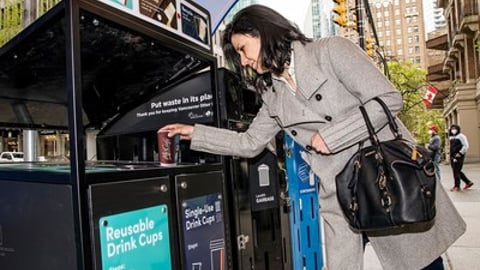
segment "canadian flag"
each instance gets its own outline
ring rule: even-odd
[[[424,104],[428,107],[432,105],[434,99],[438,92],[438,90],[433,86],[428,86],[427,90],[423,98],[423,100]]]

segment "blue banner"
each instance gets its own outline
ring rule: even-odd
[[[226,269],[226,263],[224,227],[222,204],[222,197],[220,193],[214,193],[186,200],[182,202],[184,240],[185,264],[187,269],[198,270],[222,270]]]

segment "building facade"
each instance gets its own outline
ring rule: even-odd
[[[426,68],[425,32],[423,9],[423,4],[422,0],[370,0],[370,7],[373,20],[377,31],[379,46],[382,50],[386,59],[402,61],[408,61],[421,68]]]
[[[441,55],[439,61],[433,63],[428,66],[428,79],[441,85],[440,92],[447,94],[437,96],[435,102],[441,104],[447,127],[453,124],[461,125],[462,131],[469,140],[470,148],[467,154],[467,161],[480,161],[480,66],[478,45],[479,41],[479,0],[437,0],[438,8],[443,8],[446,25],[445,30],[429,37],[426,48],[439,51]]]

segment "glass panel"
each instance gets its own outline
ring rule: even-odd
[[[180,51],[172,45],[168,46],[163,42],[114,23],[99,16],[82,11],[80,20],[83,114],[83,124],[88,127],[101,128],[116,115],[120,115],[160,93],[167,87],[209,66],[210,62],[203,61],[191,54]],[[64,129],[68,128],[66,81],[65,31],[64,12],[63,7],[59,6],[52,9],[26,29],[13,40],[0,49],[0,125],[49,129]]]

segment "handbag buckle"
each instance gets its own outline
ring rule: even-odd
[[[385,190],[387,185],[387,177],[383,173],[379,176],[378,183],[379,190]]]
[[[432,161],[428,161],[423,167],[423,169],[426,175],[430,177],[435,176],[435,167]]]
[[[359,169],[360,167],[361,169],[361,164],[359,160],[358,159],[354,161],[354,166]]]
[[[350,209],[352,213],[354,213],[358,211],[358,204],[355,197],[354,199],[353,197],[353,199],[350,204]]]
[[[433,192],[427,187],[422,187],[421,190],[425,197],[428,198],[432,198],[433,196]]]
[[[389,211],[388,207],[390,207],[392,203],[391,197],[388,195],[385,196],[380,199],[380,200],[383,207],[386,208],[387,213]]]

